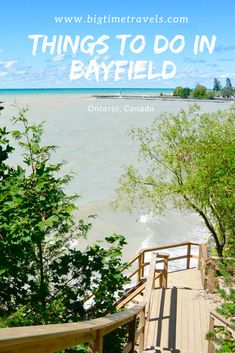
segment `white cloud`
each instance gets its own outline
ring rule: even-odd
[[[11,69],[14,64],[17,63],[17,60],[9,60],[7,61],[0,61],[0,66],[2,66],[6,69]]]
[[[222,74],[218,77],[223,78],[227,78],[227,77],[231,78],[235,78],[235,72],[230,73],[232,72],[228,72],[224,74]]]
[[[64,61],[65,59],[65,54],[61,54],[56,56],[55,56],[51,58],[51,61],[55,63],[58,62]]]
[[[0,77],[6,76],[8,73],[6,72],[0,72]]]

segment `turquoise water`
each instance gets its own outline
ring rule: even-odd
[[[120,92],[123,94],[155,94],[159,95],[161,93],[170,94],[175,89],[171,88],[128,88],[90,88],[31,88],[27,89],[0,89],[0,95],[13,95],[20,94],[18,95],[27,94],[83,94],[120,94]]]

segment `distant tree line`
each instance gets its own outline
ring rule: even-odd
[[[207,89],[204,85],[198,84],[196,86],[193,90],[188,87],[177,86],[174,91],[172,95],[177,96],[182,98],[186,98],[190,97],[198,99],[213,99],[220,96],[224,98],[230,98],[234,96],[235,94],[235,89],[232,85],[231,80],[230,78],[226,78],[226,82],[224,88],[222,85],[220,81],[216,78],[214,80],[213,90],[212,91]]]
[[[235,89],[232,85],[231,80],[230,78],[226,78],[226,83],[224,87],[223,88],[220,82],[216,77],[214,80],[213,92],[220,92],[222,96],[226,98],[231,98],[234,94],[235,96]]]

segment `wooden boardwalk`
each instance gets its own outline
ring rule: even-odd
[[[164,353],[168,352],[175,353],[214,353],[214,346],[212,342],[208,343],[205,339],[205,335],[209,328],[213,331],[215,326],[226,327],[230,335],[235,338],[235,333],[230,324],[232,323],[213,311],[216,305],[216,297],[213,293],[216,285],[215,276],[215,264],[216,258],[208,258],[206,244],[201,244],[190,242],[183,242],[160,246],[151,247],[143,249],[130,260],[131,271],[127,277],[132,280],[132,286],[116,304],[117,309],[124,308],[117,313],[88,321],[63,324],[5,328],[0,329],[0,353],[54,353],[82,343],[88,343],[90,353],[103,353],[103,336],[127,324],[128,330],[128,335],[126,344],[123,349],[122,353]],[[173,261],[185,260],[185,264],[177,271],[169,274],[168,267]],[[178,256],[171,256],[163,251],[177,248],[182,250]],[[198,259],[198,266],[199,270],[191,268],[191,258]],[[195,254],[195,247],[198,248],[198,255]],[[209,295],[203,288],[207,289]]]
[[[160,353],[168,352],[177,353],[207,353],[208,341],[205,340],[205,335],[209,327],[209,312],[214,306],[208,298],[208,296],[202,288],[200,276],[200,272],[196,269],[190,269],[188,270],[180,271],[169,274],[168,285],[167,289],[153,289],[152,292],[150,318],[146,325],[145,353],[153,352]]]

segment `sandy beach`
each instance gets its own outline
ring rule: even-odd
[[[128,258],[143,246],[168,243],[176,241],[193,240],[203,240],[207,235],[198,217],[191,214],[182,214],[173,209],[167,216],[155,216],[142,213],[129,214],[120,211],[116,212],[110,206],[110,202],[115,198],[115,189],[122,172],[122,166],[135,163],[137,152],[137,146],[128,135],[131,128],[147,126],[163,112],[174,113],[181,109],[186,109],[192,102],[185,100],[157,99],[120,97],[120,98],[101,97],[85,94],[54,94],[29,94],[3,95],[0,100],[4,102],[5,108],[1,117],[1,125],[10,126],[10,117],[17,114],[17,109],[14,105],[21,107],[28,105],[30,121],[37,123],[45,120],[45,131],[43,143],[48,144],[53,144],[60,146],[52,160],[59,161],[63,160],[67,161],[63,169],[65,173],[74,173],[74,177],[67,191],[81,195],[78,201],[79,209],[79,217],[84,218],[91,214],[96,214],[97,218],[93,222],[93,227],[89,235],[88,242],[90,243],[97,239],[101,240],[111,233],[115,232],[126,236],[128,244],[124,252],[124,259]],[[232,103],[227,102],[199,101],[202,111],[211,111],[228,108]],[[12,159],[12,163],[17,163],[18,155]],[[80,246],[86,246],[87,242],[81,241]]]

